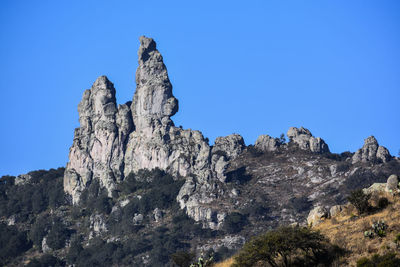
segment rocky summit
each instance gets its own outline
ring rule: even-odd
[[[135,173],[142,169],[161,169],[174,176],[184,177],[185,181],[176,199],[183,210],[196,221],[201,221],[205,226],[216,230],[221,226],[228,211],[238,207],[228,204],[222,209],[214,204],[237,190],[229,187],[229,175],[244,176],[259,172],[258,167],[244,164],[246,160],[235,161],[247,149],[243,138],[237,134],[217,138],[211,147],[200,131],[175,127],[171,117],[178,112],[178,100],[174,97],[166,66],[154,40],[142,35],[138,52],[138,67],[136,71],[136,89],[132,102],[117,106],[114,85],[104,76],[97,78],[91,89],[85,91],[78,106],[80,127],[76,129],[64,177],[64,189],[72,198],[73,203],[78,204],[82,192],[95,180],[99,182],[100,186],[106,188],[110,197],[118,184],[131,173]],[[341,166],[334,165],[315,167],[321,163],[321,155],[330,153],[329,147],[322,138],[313,136],[308,129],[291,127],[287,132],[290,143],[262,134],[257,140],[253,148],[263,152],[289,151],[289,144],[310,153],[308,163],[303,156],[299,161],[294,161],[294,157],[282,159],[286,164],[273,164],[269,162],[261,167],[264,171],[263,176],[270,177],[265,181],[267,185],[265,196],[272,193],[271,183],[279,183],[283,181],[286,186],[292,187],[297,182],[303,180],[294,191],[294,198],[298,194],[311,201],[325,194],[322,189],[328,186],[337,189],[346,177],[358,170],[350,167],[346,172],[340,171]],[[387,163],[391,158],[387,149],[379,145],[374,137],[370,137],[365,140],[365,145],[351,157],[352,163],[380,160]],[[243,165],[235,170],[231,170],[236,164]],[[350,158],[346,158],[344,164],[349,164]],[[310,191],[309,196],[304,196],[305,191]],[[302,185],[307,185],[303,192]],[[270,161],[277,160],[278,156]]]
[[[259,136],[254,145],[246,145],[242,136],[235,134],[216,138],[212,146],[200,131],[175,127],[172,118],[179,109],[163,58],[153,39],[141,36],[138,54],[138,67],[136,71],[136,90],[131,101],[117,105],[115,85],[105,76],[98,77],[90,89],[85,90],[78,106],[80,127],[75,130],[66,168],[46,171],[34,171],[17,177],[5,176],[0,179],[0,231],[4,238],[13,238],[19,242],[6,243],[4,254],[0,247],[0,265],[20,266],[27,262],[41,266],[176,266],[182,259],[194,262],[193,256],[212,251],[217,261],[228,257],[254,236],[283,225],[319,225],[326,219],[342,211],[349,195],[356,189],[364,188],[367,192],[380,190],[393,194],[397,192],[400,160],[395,157],[372,136],[366,138],[363,146],[354,153],[347,151],[340,154],[332,153],[327,143],[320,137],[316,137],[305,127],[292,127],[278,139],[265,133]],[[12,254],[8,251],[19,251]]]

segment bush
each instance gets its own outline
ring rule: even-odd
[[[19,232],[15,226],[8,226],[4,223],[0,223],[0,266],[6,266],[7,262],[12,259],[16,257],[29,249],[33,244],[27,240],[27,236],[25,232]]]
[[[362,189],[359,189],[351,192],[349,198],[348,196],[348,201],[355,207],[360,215],[368,212],[370,208],[369,201],[371,194],[365,194]]]
[[[310,210],[310,209],[312,206],[312,202],[308,200],[308,197],[304,196],[296,198],[298,197],[291,198],[289,202],[290,202],[291,206],[298,212],[302,212]]]
[[[190,265],[194,258],[195,254],[191,252],[179,251],[171,255],[171,258],[174,264],[175,264],[179,267],[187,267]]]
[[[50,227],[49,217],[46,215],[41,215],[36,218],[36,219],[29,232],[28,236],[35,246],[41,249],[42,243],[43,238],[45,237]]]
[[[44,255],[38,259],[36,259],[36,258],[30,261],[28,265],[27,263],[27,267],[46,267],[50,266],[54,267],[65,266],[65,262],[49,254],[46,254]]]
[[[54,218],[49,232],[46,240],[49,247],[55,250],[65,247],[66,240],[69,238],[69,232],[68,230],[59,218]]]
[[[369,258],[365,257],[360,258],[357,262],[357,267],[395,267],[400,266],[400,260],[396,255],[395,253],[388,253],[386,254],[381,256],[377,254],[375,254]]]
[[[51,169],[47,171],[42,170],[30,172],[31,180],[25,184],[19,185],[15,185],[15,177],[9,176],[3,176],[0,180],[0,214],[8,217],[14,214],[18,214],[19,221],[26,221],[30,215],[35,215],[45,210],[49,207],[54,208],[64,204],[65,196],[63,189],[63,180],[64,168],[59,168],[57,169]]]
[[[380,199],[379,197],[378,204],[378,208],[380,209],[384,209],[388,206],[389,202],[387,198],[385,197],[381,197]]]
[[[246,267],[255,266],[261,264],[275,266],[327,266],[345,252],[343,250],[330,244],[324,236],[308,228],[296,227],[283,227],[270,231],[263,235],[253,238],[250,242],[246,243],[242,249],[236,257],[234,266]]]
[[[246,216],[241,214],[241,213],[236,212],[232,212],[226,216],[223,226],[223,230],[228,233],[231,234],[235,233],[240,232],[247,223],[247,218]]]
[[[106,189],[101,187],[98,180],[93,180],[89,186],[85,189],[83,191],[80,197],[80,205],[86,207],[88,212],[92,213],[96,212],[110,214],[113,204],[112,199],[108,197],[108,193]]]
[[[244,166],[235,170],[227,172],[226,175],[227,177],[226,182],[230,183],[243,184],[247,182],[252,179],[251,175],[246,174],[246,167]]]

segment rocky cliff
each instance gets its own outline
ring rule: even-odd
[[[339,170],[337,164],[330,164],[328,169],[321,165],[328,164],[321,155],[330,154],[328,145],[319,137],[314,137],[308,129],[292,127],[287,132],[290,142],[264,135],[258,138],[252,150],[246,146],[242,137],[236,134],[217,138],[213,146],[209,144],[200,131],[175,127],[171,118],[178,110],[178,101],[174,96],[166,67],[153,39],[142,36],[138,52],[139,64],[136,73],[136,89],[132,102],[117,106],[114,85],[104,76],[99,77],[90,89],[85,91],[78,106],[80,127],[76,129],[64,178],[64,190],[71,196],[74,204],[78,203],[83,190],[96,180],[111,196],[117,185],[131,173],[136,173],[142,169],[161,169],[176,177],[184,177],[185,181],[176,199],[180,206],[191,218],[202,222],[204,226],[214,229],[219,229],[228,212],[243,205],[232,204],[233,199],[240,199],[240,181],[248,177],[259,177],[258,183],[265,179],[257,189],[264,188],[259,194],[275,196],[272,186],[276,187],[279,183],[286,188],[290,187],[293,193],[288,196],[302,195],[312,201],[332,188],[337,190],[345,178],[351,175],[351,167],[346,168],[346,172]],[[392,158],[387,149],[379,145],[374,137],[369,137],[362,148],[352,156],[351,163],[374,161],[378,159],[385,163]],[[249,157],[253,150],[273,155],[275,159],[259,166]],[[287,153],[296,148],[307,153],[294,161],[295,155]],[[280,165],[273,162],[277,159],[282,161]],[[277,217],[282,217],[284,213],[280,212]],[[286,179],[293,180],[289,185]],[[297,189],[292,187],[299,182]],[[231,183],[236,180],[237,187]],[[248,155],[241,157],[244,151]],[[221,206],[225,199],[227,203]]]
[[[78,107],[80,127],[75,130],[74,140],[70,152],[64,179],[64,190],[72,196],[73,203],[78,203],[81,192],[90,185],[93,180],[98,180],[101,186],[106,188],[110,196],[116,185],[132,172],[136,172],[141,169],[150,169],[159,168],[177,176],[188,177],[187,181],[181,191],[179,200],[182,208],[187,207],[190,215],[195,218],[199,218],[199,214],[210,211],[199,210],[198,203],[187,195],[193,195],[203,187],[210,187],[212,179],[224,180],[224,172],[228,160],[234,158],[240,153],[244,146],[243,138],[237,135],[224,138],[219,138],[213,151],[201,132],[189,129],[185,130],[175,127],[171,118],[178,110],[178,100],[173,96],[172,88],[165,65],[153,39],[142,36],[140,40],[140,45],[138,53],[139,63],[136,73],[136,90],[132,102],[116,107],[115,90],[113,84],[104,76],[99,77],[95,82],[90,90],[86,90]],[[208,203],[210,197],[202,196],[195,199]],[[210,193],[209,189],[205,190]]]

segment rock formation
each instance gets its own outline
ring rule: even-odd
[[[362,148],[360,149],[353,155],[352,160],[353,163],[362,162],[374,162],[378,160],[380,160],[383,162],[388,162],[391,158],[391,156],[388,150],[384,147],[379,145],[375,137],[374,136],[370,136],[364,140],[364,144]]]
[[[309,130],[302,127],[300,128],[292,127],[288,130],[287,135],[291,141],[297,144],[301,149],[306,150],[310,150],[311,152],[318,153],[322,153],[329,152],[329,148],[328,146],[324,141],[324,140],[319,137],[316,138],[312,136],[311,132]]]
[[[217,138],[211,147],[200,131],[175,127],[171,118],[178,110],[178,101],[174,96],[166,67],[153,39],[141,36],[138,54],[139,64],[136,73],[136,89],[132,101],[117,107],[114,86],[105,76],[99,77],[90,89],[85,91],[78,107],[80,127],[75,130],[73,143],[70,149],[69,159],[64,176],[64,191],[72,196],[73,204],[78,204],[81,193],[95,180],[112,195],[116,185],[132,172],[137,172],[142,169],[150,169],[159,168],[185,181],[176,198],[181,208],[192,218],[203,223],[203,226],[215,229],[220,228],[230,209],[217,204],[222,198],[227,203],[241,204],[225,199],[230,197],[241,199],[242,191],[234,187],[252,176],[263,177],[266,186],[273,186],[287,176],[279,173],[286,170],[271,163],[267,166],[255,166],[252,171],[244,165],[240,156],[246,147],[243,138],[237,134]],[[317,153],[329,152],[328,145],[320,138],[313,137],[310,131],[302,127],[298,128],[291,127],[286,135],[301,149]],[[354,156],[353,161],[377,158],[387,161],[391,158],[385,148],[379,147],[375,139],[369,140]],[[308,167],[290,165],[291,172],[296,171],[296,182],[302,177],[308,181],[307,187],[325,183],[322,167],[315,170],[308,169],[314,165],[307,162]],[[261,135],[254,145],[262,151],[274,151],[282,145],[280,141],[267,135]],[[162,220],[162,213],[154,212],[154,220]],[[234,183],[226,178],[231,174],[236,179]],[[318,196],[314,193],[309,200],[313,200]],[[263,194],[268,191],[272,198],[274,193],[267,189]],[[119,207],[113,207],[113,212],[118,212]],[[121,208],[126,204],[120,203]],[[316,156],[311,153],[310,157]]]
[[[278,140],[268,135],[262,135],[258,137],[255,143],[255,147],[261,150],[262,151],[273,151],[277,150],[280,144]]]
[[[110,196],[117,183],[123,180],[129,173],[144,169],[160,168],[176,176],[186,177],[186,181],[179,194],[177,200],[182,208],[186,208],[188,214],[197,220],[209,221],[213,225],[218,222],[217,217],[211,209],[202,207],[202,204],[210,203],[217,195],[218,188],[211,180],[225,181],[226,177],[224,173],[228,165],[228,161],[234,158],[241,153],[245,146],[242,136],[236,135],[217,138],[213,150],[200,131],[184,130],[175,126],[171,118],[178,110],[178,100],[173,96],[172,88],[165,65],[153,39],[141,36],[138,54],[139,64],[136,73],[136,90],[132,102],[116,107],[115,90],[113,84],[104,76],[99,77],[90,90],[86,90],[78,107],[80,127],[76,129],[73,144],[70,150],[69,159],[64,178],[64,190],[72,196],[73,203],[78,203],[81,192],[95,179],[99,180],[101,186],[106,188]]]
[[[132,123],[129,116],[129,111],[124,104],[116,108],[115,90],[113,84],[108,80],[106,76],[101,76],[96,80],[91,89],[84,92],[82,99],[78,106],[80,127],[75,130],[73,144],[70,150],[69,161],[66,168],[64,180],[64,190],[71,195],[74,203],[78,201],[81,192],[91,183],[92,179],[98,179],[101,186],[105,187],[111,193],[115,186],[115,184],[121,180],[124,166],[123,158],[127,134],[132,129]]]

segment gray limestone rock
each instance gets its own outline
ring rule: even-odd
[[[174,126],[171,118],[178,110],[178,102],[172,93],[172,88],[165,65],[153,39],[141,36],[138,54],[139,58],[139,65],[136,72],[136,91],[132,101],[117,107],[116,102],[114,85],[104,76],[99,77],[90,90],[86,90],[78,107],[80,127],[75,130],[74,140],[70,150],[69,159],[64,176],[64,191],[71,195],[74,204],[78,203],[81,192],[95,180],[99,181],[101,187],[106,187],[110,196],[117,184],[132,172],[137,172],[141,169],[152,169],[159,168],[175,176],[187,177],[187,179],[177,198],[182,209],[186,209],[187,214],[198,221],[203,220],[205,224],[219,227],[218,214],[213,210],[206,206],[224,192],[218,188],[216,181],[226,181],[225,172],[230,161],[241,153],[245,146],[243,139],[240,135],[233,135],[217,138],[212,152],[207,140],[201,132],[189,129],[185,130]]]
[[[352,162],[353,164],[359,162],[373,162],[379,160],[383,161],[381,162],[386,162],[390,160],[391,156],[388,150],[384,147],[379,145],[375,137],[374,136],[370,136],[364,140],[364,144],[362,148],[358,150],[357,151],[353,156],[352,158]]]
[[[43,253],[48,253],[52,251],[52,249],[48,246],[47,241],[47,237],[44,237],[42,241],[42,249]]]
[[[343,209],[343,206],[341,205],[335,205],[331,207],[329,213],[330,217],[334,217],[338,215]]]
[[[217,137],[211,151],[212,154],[211,159],[211,167],[213,171],[215,177],[219,179],[221,182],[225,182],[227,177],[226,177],[225,173],[229,165],[229,161],[235,158],[243,152],[245,145],[243,137],[237,134],[233,134],[225,137]]]
[[[387,180],[387,181],[385,189],[386,192],[393,192],[397,191],[398,186],[399,182],[398,176],[393,174],[392,175],[391,174]]]
[[[114,188],[116,183],[121,180],[123,172],[123,161],[125,141],[127,134],[132,126],[131,122],[128,121],[116,123],[124,116],[123,114],[129,113],[128,108],[123,106],[117,109],[116,104],[114,85],[108,80],[106,76],[100,76],[95,82],[90,90],[86,90],[78,107],[80,127],[75,130],[73,143],[70,149],[69,159],[64,176],[64,190],[71,195],[74,203],[78,202],[81,192],[91,183],[93,179],[97,179],[102,187],[106,187],[110,194]]]
[[[153,120],[165,120],[170,122],[170,117],[174,115],[178,110],[178,100],[172,95],[172,86],[169,79],[166,67],[163,62],[163,59],[159,51],[157,50],[155,41],[153,39],[142,36],[140,39],[140,47],[138,51],[139,65],[136,72],[136,91],[133,98],[131,109],[136,129],[140,130],[147,127],[151,127]]]
[[[108,230],[105,220],[104,216],[101,214],[94,214],[96,215],[91,215],[89,219],[90,221],[90,229],[92,229],[95,234],[99,234],[105,232],[109,231]]]
[[[144,216],[141,214],[137,214],[135,213],[133,218],[132,221],[134,225],[139,225],[143,222]]]
[[[215,153],[221,152],[229,159],[235,158],[236,157],[240,154],[241,154],[245,147],[245,145],[243,137],[237,134],[234,134],[223,137],[217,137],[214,143],[214,145],[212,149],[212,154],[217,154]]]
[[[31,175],[27,174],[21,174],[23,175],[18,175],[15,180],[15,185],[23,185],[29,183],[32,178]]]
[[[153,212],[154,219],[156,222],[160,222],[161,221],[163,217],[163,213],[160,209],[156,208],[155,208]]]
[[[328,217],[328,212],[325,208],[320,206],[315,206],[310,212],[307,218],[307,221],[308,225],[316,226],[322,222],[322,220]]]
[[[280,144],[279,141],[272,137],[268,135],[260,135],[257,139],[255,143],[255,147],[263,151],[273,151],[277,150]]]
[[[298,128],[294,127],[292,127],[288,130],[287,135],[291,141],[297,144],[300,148],[301,149],[306,150],[310,150],[311,152],[318,153],[322,153],[329,152],[329,148],[328,146],[324,141],[324,140],[319,137],[316,138],[312,136],[311,132],[309,130],[302,127]]]

